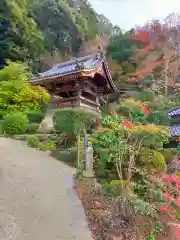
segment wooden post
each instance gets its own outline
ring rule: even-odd
[[[96,99],[97,109],[99,112],[99,96],[96,96]]]
[[[82,90],[80,90],[82,89],[78,90],[78,97],[80,98],[82,94]]]

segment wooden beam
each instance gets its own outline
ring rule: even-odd
[[[77,95],[76,97],[71,97],[59,99],[58,99],[53,102],[63,102],[75,100],[79,100],[78,99]]]
[[[73,81],[77,81],[78,80],[74,77],[75,78],[60,79],[58,79],[58,76],[57,78],[51,79],[46,79],[39,81],[33,81],[35,82],[31,81],[30,84],[33,85],[40,85],[40,86],[44,85],[45,87],[49,86],[53,83],[55,84],[64,83],[68,83]]]
[[[97,104],[96,101],[93,101],[83,97],[80,97],[81,100],[85,102],[89,103],[93,105],[100,106],[100,104]]]
[[[92,88],[97,92],[97,88],[98,89],[96,85],[95,86],[95,82],[94,85],[91,81],[90,83],[90,79],[87,80],[83,83],[86,84],[90,86]]]
[[[77,91],[79,88],[75,86],[76,87],[73,87],[69,85],[64,85],[66,86],[58,87],[55,88],[55,92],[59,93],[66,92]]]
[[[88,93],[94,96],[97,96],[97,93],[92,91],[91,89],[86,86],[83,88],[83,91]]]
[[[82,90],[80,88],[78,91],[78,97],[81,98],[82,92]]]

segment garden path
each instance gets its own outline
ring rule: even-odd
[[[51,157],[46,153],[27,147],[23,142],[6,138],[0,138],[0,240],[70,240],[72,239],[77,240],[81,239],[90,240],[92,239],[90,231],[87,226],[86,220],[83,208],[80,202],[72,188],[72,177],[75,172],[75,169],[69,167]]]

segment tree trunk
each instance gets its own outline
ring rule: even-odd
[[[132,168],[134,164],[134,155],[130,155],[129,162],[129,164],[127,174],[127,180],[128,184],[130,184],[132,175]]]
[[[168,64],[169,60],[165,59],[165,63],[164,78],[164,93],[166,97],[168,94]]]
[[[96,119],[95,129],[97,130],[100,129],[101,125],[100,116],[97,116]]]

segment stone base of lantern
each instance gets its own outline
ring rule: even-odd
[[[89,171],[84,171],[83,173],[83,177],[88,178],[94,178],[94,173]]]

